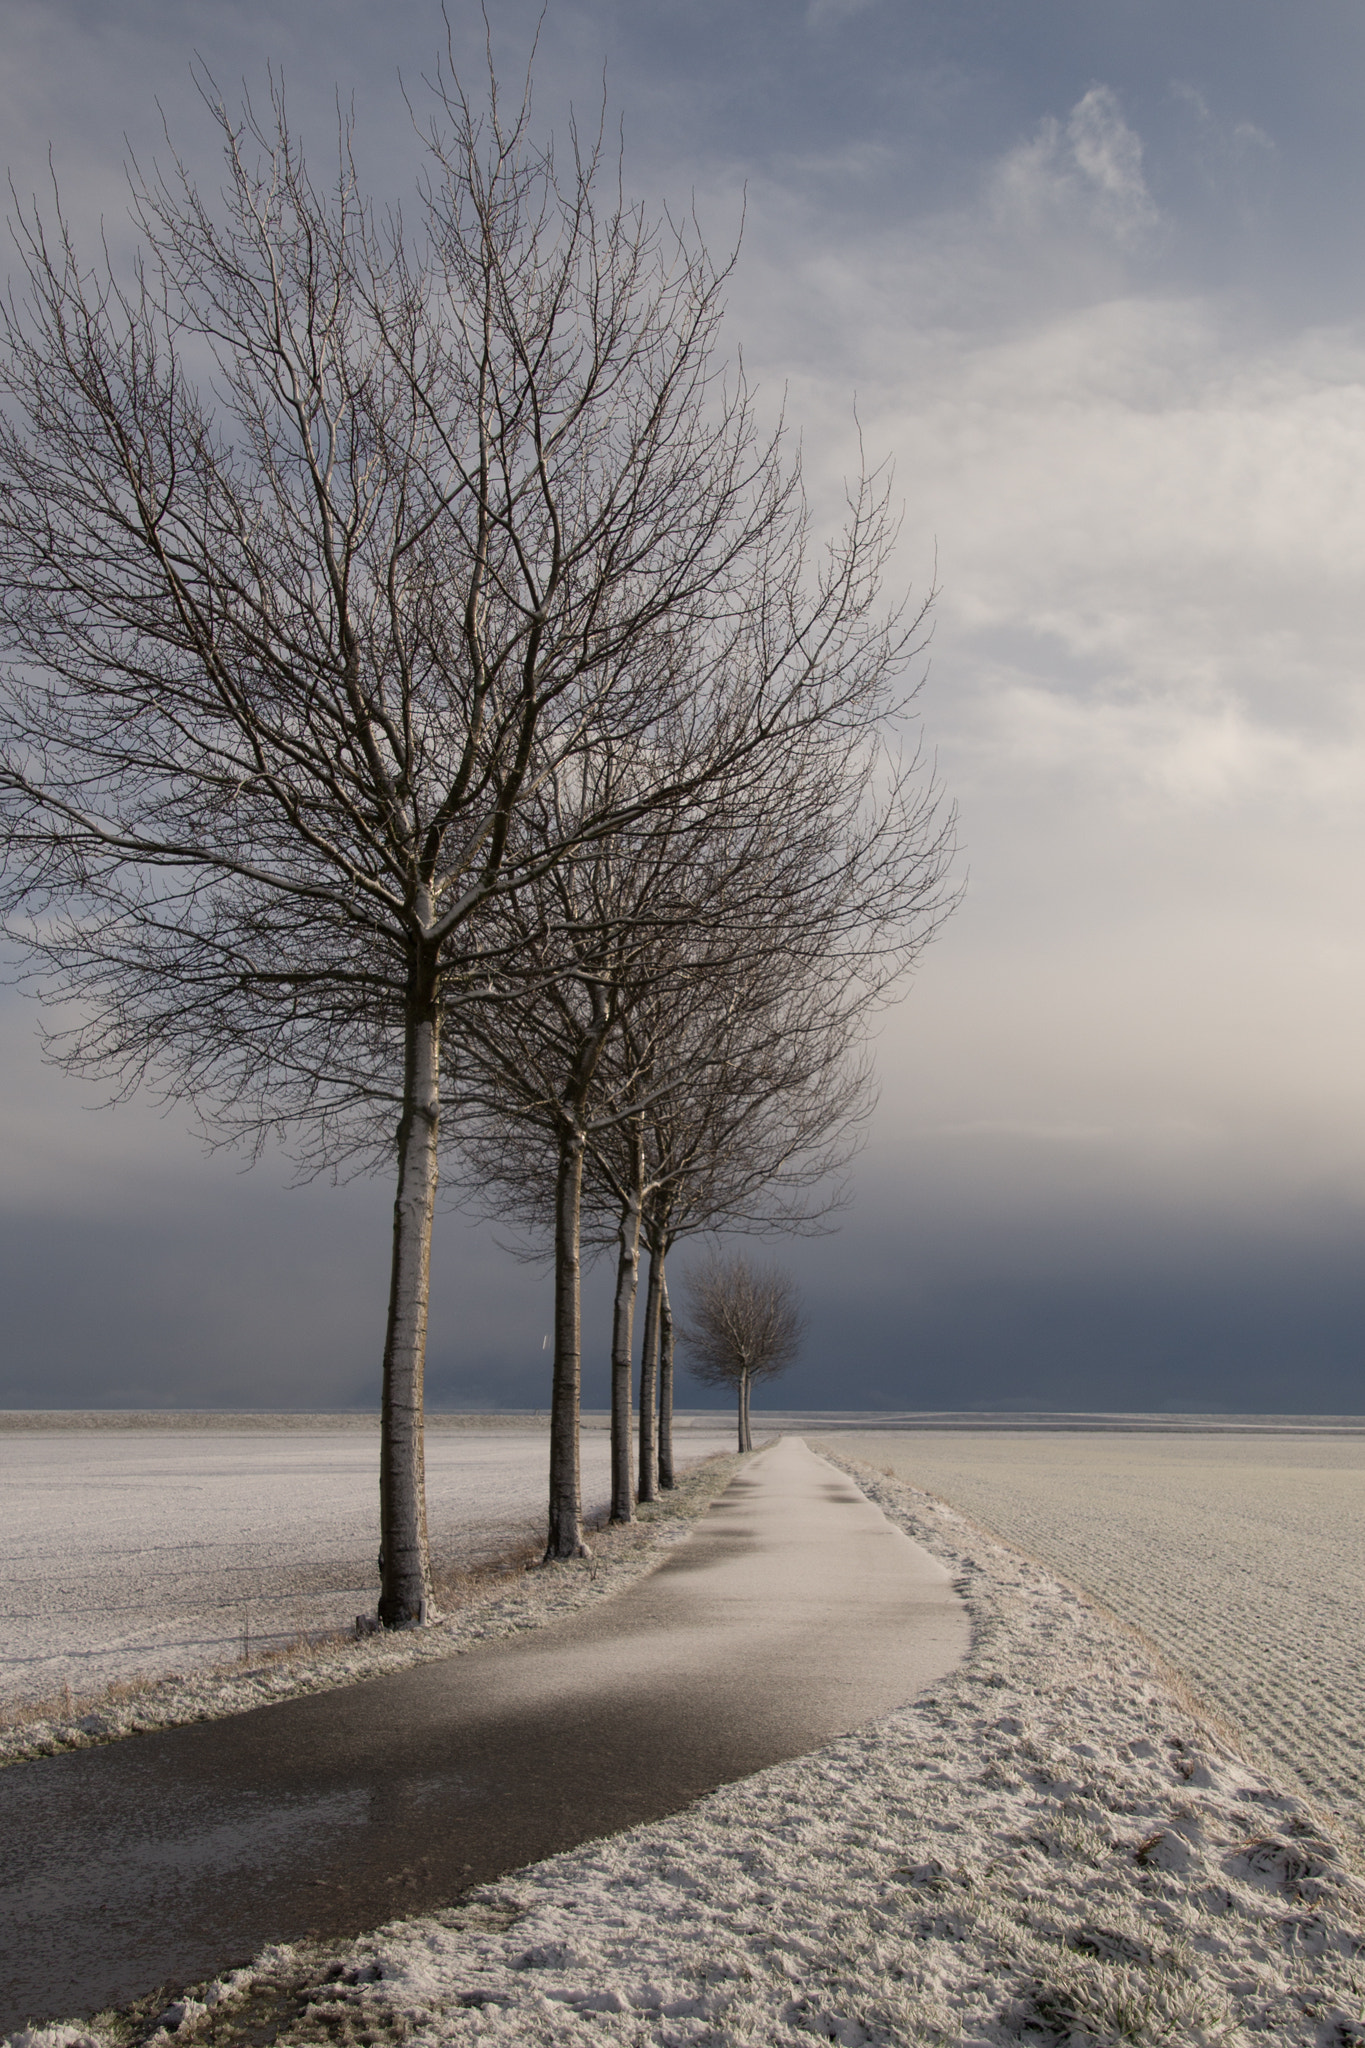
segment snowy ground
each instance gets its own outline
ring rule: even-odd
[[[888,1467],[959,1508],[1089,1591],[1151,1638],[1212,1706],[1307,1792],[1338,1810],[1365,1847],[1365,1694],[1361,1681],[1362,1602],[1365,1597],[1365,1439],[1358,1421],[1333,1428],[1315,1422],[1312,1433],[1223,1424],[1216,1433],[1187,1425],[1180,1435],[1040,1430],[842,1434],[827,1440],[835,1451]]]
[[[65,2041],[229,2044],[247,2039],[316,2044],[659,2044],[864,2044],[1259,2043],[1336,2048],[1365,2041],[1365,1891],[1329,1820],[1243,1759],[1226,1736],[1193,1713],[1134,1634],[957,1513],[903,1482],[856,1467],[855,1475],[895,1519],[952,1566],[974,1619],[974,1647],[960,1670],[905,1709],[815,1754],[730,1787],[674,1819],[589,1846],[516,1875],[441,1913],[321,1951],[281,1950],[163,2010],[163,2000],[80,2027],[15,2036],[17,2048],[56,2048]]]
[[[274,1644],[353,1625],[357,1613],[373,1611],[377,1596],[377,1425],[347,1418],[330,1427],[165,1426],[157,1428],[34,1426],[34,1418],[0,1419],[0,1709],[14,1710],[70,1690],[76,1703],[94,1701],[112,1682],[213,1668]],[[473,1426],[432,1426],[426,1456],[430,1532],[437,1576],[461,1572],[543,1538],[549,1436],[543,1425]],[[600,1428],[583,1436],[584,1505],[593,1518],[606,1512],[609,1440]],[[685,1418],[676,1441],[680,1463],[731,1448],[733,1437],[725,1417]]]

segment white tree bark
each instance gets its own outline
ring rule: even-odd
[[[738,1449],[741,1454],[752,1451],[752,1441],[750,1425],[750,1382],[751,1376],[747,1368],[741,1371],[738,1382]]]
[[[555,1344],[551,1414],[551,1446],[548,1535],[544,1562],[588,1556],[581,1529],[580,1425],[581,1353],[581,1286],[580,1231],[584,1143],[582,1130],[566,1128],[561,1134],[556,1190]]]
[[[638,1282],[642,1205],[643,1158],[641,1141],[637,1133],[634,1144],[632,1182],[621,1213],[611,1361],[611,1451],[612,1493],[610,1521],[625,1524],[634,1518],[634,1496],[632,1484],[631,1377],[633,1346],[633,1318]]]
[[[657,1398],[662,1261],[651,1248],[647,1287],[645,1319],[640,1366],[638,1494],[640,1502],[652,1502],[658,1498]]]
[[[660,1490],[672,1490],[675,1485],[672,1430],[674,1397],[674,1362],[673,1321],[667,1286],[663,1251],[659,1255],[659,1359],[658,1473]]]
[[[424,1485],[424,1376],[431,1238],[438,1174],[440,1033],[438,1000],[434,989],[420,987],[424,967],[416,965],[406,1038],[404,1104],[398,1135],[398,1181],[394,1212],[391,1282],[383,1367],[384,1392],[381,1433],[381,1591],[378,1617],[386,1628],[417,1627],[434,1619]]]

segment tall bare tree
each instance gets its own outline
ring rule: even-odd
[[[631,1371],[641,1243],[650,1206],[666,1198],[675,1163],[655,1145],[660,1118],[672,1121],[680,1103],[705,1088],[724,1089],[735,1068],[734,1048],[746,1028],[752,1042],[756,1016],[772,1005],[745,955],[758,941],[757,896],[772,870],[756,861],[752,873],[742,858],[739,874],[748,900],[748,920],[737,920],[733,903],[711,921],[702,915],[702,903],[716,913],[716,897],[726,895],[713,854],[708,871],[713,887],[701,893],[688,919],[667,927],[621,961],[622,998],[604,1080],[613,1093],[616,1113],[602,1117],[588,1145],[587,1190],[600,1209],[599,1231],[614,1211],[617,1263],[611,1346],[612,1483],[611,1520],[630,1521],[636,1500],[655,1500],[658,1447],[655,1358],[661,1301],[654,1287],[648,1291],[640,1378],[638,1482],[631,1469]]]
[[[642,1220],[651,1213],[651,1270],[641,1374],[638,1497],[655,1498],[658,1458],[655,1387],[665,1248],[680,1229],[809,1220],[823,1204],[808,1191],[846,1156],[866,1090],[863,1050],[868,1008],[909,965],[946,906],[943,885],[951,825],[914,763],[887,774],[872,700],[852,745],[846,715],[763,756],[764,776],[717,776],[706,793],[564,861],[505,913],[528,926],[509,956],[534,965],[524,994],[480,1041],[477,1068],[486,1079],[477,1144],[466,1143],[466,1177],[491,1212],[552,1232],[556,1280],[556,1364],[552,1414],[550,1555],[571,1555],[579,1545],[576,1430],[581,1348],[578,1278],[586,1188],[592,1244],[614,1236],[617,1264],[611,1347],[613,1520],[632,1516],[630,1370]]]
[[[0,450],[0,799],[6,931],[29,952],[40,989],[75,998],[86,1021],[49,1048],[65,1066],[192,1102],[210,1136],[291,1142],[306,1168],[385,1167],[397,1176],[383,1369],[381,1620],[415,1626],[432,1615],[423,1487],[422,1385],[444,1057],[487,982],[483,912],[572,850],[702,786],[718,770],[874,697],[885,709],[910,623],[876,608],[876,576],[892,535],[884,489],[855,490],[846,534],[822,565],[809,563],[799,478],[776,442],[759,440],[743,383],[722,381],[716,350],[723,276],[697,240],[600,191],[597,152],[574,147],[567,172],[533,137],[525,98],[505,116],[494,82],[479,114],[448,70],[438,83],[415,239],[365,203],[346,132],[332,181],[315,185],[277,97],[267,119],[232,115],[206,86],[227,169],[221,200],[206,199],[182,165],[130,179],[141,253],[130,274],[85,264],[56,207],[15,223],[22,273],[4,308]],[[521,831],[527,800],[605,746],[631,744],[644,762],[671,721],[666,771],[593,812],[578,810],[560,844]],[[656,657],[668,634],[687,639],[686,663]]]
[[[764,845],[753,854],[753,889],[735,926],[732,971],[686,1019],[671,1005],[661,1006],[650,1068],[657,1084],[643,1126],[647,1184],[643,1233],[649,1257],[640,1394],[640,1498],[672,1483],[672,1361],[665,1261],[678,1236],[729,1229],[762,1232],[823,1229],[846,1193],[843,1177],[875,1098],[867,1047],[872,1015],[894,995],[956,899],[946,883],[953,823],[917,758],[888,760],[880,745],[850,745],[847,725],[838,725],[823,752],[811,746],[778,779]],[[627,1029],[648,1009],[637,997]],[[619,1193],[621,1163],[607,1180]]]
[[[758,1268],[740,1254],[724,1259],[714,1255],[689,1278],[686,1315],[679,1333],[692,1375],[706,1385],[732,1387],[736,1392],[738,1450],[751,1452],[750,1392],[755,1381],[776,1377],[789,1368],[798,1355],[805,1327],[793,1281],[777,1268]]]
[[[499,922],[510,934],[496,1015],[466,1024],[468,1115],[463,1121],[460,1170],[471,1201],[490,1212],[548,1225],[553,1249],[555,1307],[547,1561],[583,1554],[578,1446],[581,1363],[581,1212],[585,1159],[605,1131],[621,1126],[626,1151],[641,1151],[640,1108],[649,1101],[647,1055],[622,1027],[638,985],[637,959],[663,923],[680,914],[679,878],[695,865],[697,840],[706,836],[704,807],[695,803],[593,843],[547,870],[499,910]],[[631,1294],[618,1283],[615,1345],[629,1369]],[[563,828],[547,815],[583,798],[560,787],[545,793],[546,837],[555,838]],[[633,1258],[639,1231],[638,1201],[632,1229],[623,1231],[623,1258]],[[622,1454],[619,1425],[613,1428],[613,1474],[619,1482]],[[614,779],[621,770],[608,761],[595,772]],[[674,993],[681,1001],[686,984],[675,975]]]
[[[736,1019],[722,1056],[693,1064],[678,1087],[655,1100],[645,1124],[650,1179],[643,1226],[648,1272],[641,1366],[640,1497],[648,1499],[673,1485],[673,1333],[666,1274],[667,1256],[680,1237],[729,1229],[761,1234],[826,1230],[847,1196],[844,1172],[860,1143],[862,1127],[875,1099],[865,1045],[867,990],[817,973],[804,986],[779,988]]]
[[[709,790],[582,847],[522,889],[497,915],[508,936],[496,1014],[464,1025],[470,1115],[463,1119],[460,1174],[474,1204],[547,1231],[553,1247],[555,1296],[548,1559],[581,1553],[578,1446],[581,1339],[580,1285],[582,1196],[585,1167],[620,1161],[617,1283],[613,1330],[613,1519],[630,1519],[629,1373],[640,1224],[645,1193],[643,1120],[659,1091],[676,1085],[676,1076],[653,1071],[660,1013],[676,1020],[705,1006],[705,992],[735,960],[721,921],[702,940],[696,902],[704,885],[718,906],[749,880],[757,818],[742,827],[726,811],[733,783],[720,776]],[[563,838],[563,812],[586,801],[583,791],[562,781],[542,793],[546,843]],[[639,766],[626,750],[593,764],[593,775],[619,783],[636,777]],[[738,777],[741,799],[750,779]]]

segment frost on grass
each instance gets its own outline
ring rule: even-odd
[[[424,1662],[458,1655],[476,1645],[537,1628],[611,1595],[658,1565],[735,1472],[740,1460],[730,1453],[711,1457],[681,1471],[674,1491],[639,1509],[636,1523],[592,1534],[593,1557],[536,1568],[541,1546],[521,1547],[509,1560],[437,1576],[437,1592],[445,1614],[441,1622],[421,1631],[303,1640],[212,1669],[113,1683],[96,1700],[77,1702],[67,1697],[16,1710],[0,1727],[0,1766],[186,1723],[216,1719],[304,1693],[332,1690]],[[34,2041],[29,2048],[61,2048],[61,2044]]]
[[[974,1621],[974,1645],[960,1669],[905,1709],[812,1755],[727,1788],[680,1815],[531,1867],[432,1916],[393,1924],[346,1947],[268,1952],[253,1974],[222,1987],[196,1986],[179,2022],[146,2008],[90,2024],[101,2043],[227,2044],[273,2037],[306,2048],[356,2044],[707,2044],[887,2044],[1312,2044],[1318,2048],[1365,2041],[1365,1892],[1328,1826],[1302,1800],[1258,1771],[1184,1705],[1130,1634],[1033,1564],[908,1485],[849,1466],[870,1496],[953,1569]]]
[[[292,1418],[135,1418],[136,1428],[119,1417],[64,1418],[0,1416],[0,1720],[36,1719],[37,1704],[51,1701],[67,1722],[76,1718],[65,1701],[89,1711],[169,1675],[201,1672],[336,1635],[376,1603],[378,1426],[374,1417]],[[426,1452],[428,1516],[439,1603],[517,1552],[538,1556],[544,1537],[548,1430],[543,1421],[464,1417],[430,1419]],[[610,1497],[609,1440],[604,1428],[588,1427],[583,1438],[584,1509],[590,1520],[605,1518]],[[677,1448],[683,1462],[729,1449],[733,1436],[724,1419],[693,1416],[679,1421]]]

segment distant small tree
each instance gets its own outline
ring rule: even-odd
[[[806,1328],[793,1281],[778,1269],[756,1267],[740,1254],[727,1259],[713,1258],[691,1277],[684,1320],[678,1325],[678,1335],[692,1375],[705,1385],[734,1387],[737,1395],[738,1448],[741,1453],[751,1451],[750,1392],[753,1381],[777,1377],[795,1361]]]

